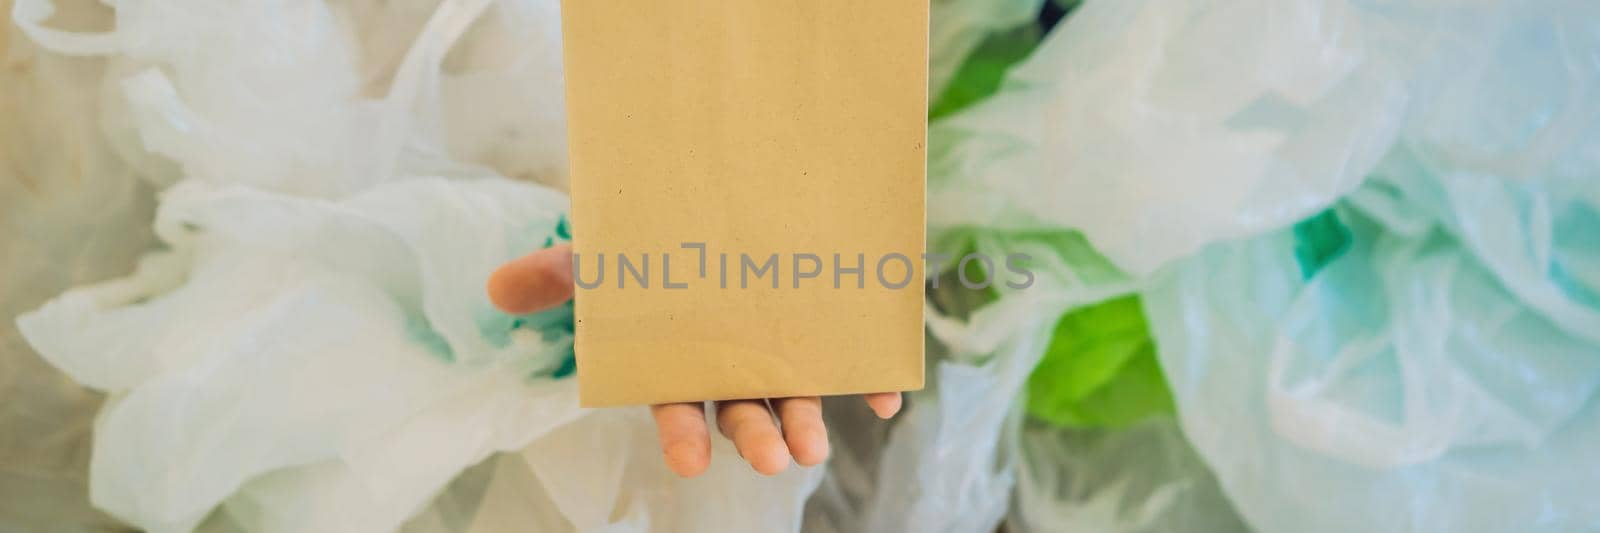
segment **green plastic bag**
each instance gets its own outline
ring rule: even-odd
[[[1041,361],[1028,380],[1026,406],[1029,414],[1058,425],[1125,427],[1150,417],[1173,412],[1172,398],[1156,358],[1155,345],[1150,336],[1138,295],[1128,295],[1069,312],[1057,323],[1050,343]]]

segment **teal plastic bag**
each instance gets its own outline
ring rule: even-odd
[[[1600,506],[1590,491],[1600,464],[1593,452],[1600,444],[1600,347],[1593,330],[1577,329],[1598,308],[1590,296],[1597,285],[1596,205],[1503,180],[1493,196],[1472,196],[1472,212],[1455,211],[1428,193],[1486,184],[1418,174],[1376,178],[1337,211],[1353,238],[1349,249],[1306,280],[1295,253],[1303,244],[1292,229],[1244,242],[1220,244],[1181,262],[1144,294],[1166,374],[1173,386],[1187,432],[1252,524],[1263,530],[1566,531],[1585,529],[1600,521]],[[1482,219],[1495,212],[1517,212],[1517,206],[1538,206],[1502,229],[1519,236],[1477,255],[1482,236],[1456,233],[1454,217],[1431,218],[1428,212]],[[1532,259],[1541,252],[1544,276],[1519,277],[1494,265]]]

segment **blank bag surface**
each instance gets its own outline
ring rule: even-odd
[[[910,390],[920,388],[923,380],[923,273],[928,4],[925,0],[811,0],[800,2],[701,0],[566,0],[562,5],[572,181],[574,246],[580,283],[576,301],[578,370],[582,404],[592,406]]]

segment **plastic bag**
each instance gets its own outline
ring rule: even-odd
[[[1019,467],[1015,504],[1006,524],[1017,531],[1174,532],[1242,532],[1248,530],[1220,489],[1214,476],[1190,447],[1172,417],[1159,417],[1119,430],[1095,429],[1067,429],[1039,423],[1025,424],[1021,438],[1022,459]]]
[[[517,328],[514,318],[494,312],[479,287],[493,267],[552,235],[565,200],[552,192],[492,179],[397,181],[336,203],[187,182],[164,194],[156,230],[171,249],[147,257],[134,277],[74,290],[17,320],[24,334],[46,359],[86,385],[114,394],[97,423],[91,481],[94,504],[153,531],[188,531],[218,503],[272,499],[320,497],[317,506],[252,511],[259,530],[296,531],[313,524],[347,531],[392,529],[460,470],[499,449],[513,449],[577,414],[569,385],[541,384],[569,356],[570,334]]]
[[[148,228],[154,202],[150,192],[101,137],[96,106],[105,65],[101,60],[59,56],[42,50],[7,20],[0,24],[0,118],[0,214],[0,372],[0,495],[0,531],[113,531],[118,522],[88,505],[86,469],[90,459],[89,434],[101,395],[77,385],[37,356],[17,331],[12,319],[71,286],[126,273],[152,239]],[[57,22],[79,28],[106,23],[94,3],[67,8],[57,15]],[[0,13],[10,13],[11,2],[0,0]]]
[[[1070,311],[1054,326],[1050,343],[1028,381],[1026,409],[1029,415],[1057,425],[1080,427],[1127,427],[1146,419],[1173,413],[1172,399],[1156,357],[1155,348],[1137,295],[1129,295]]]
[[[644,408],[600,410],[539,438],[518,453],[504,454],[489,463],[493,469],[486,483],[474,489],[472,512],[437,531],[458,531],[466,533],[509,533],[527,531],[602,531],[625,532],[667,531],[793,531],[799,527],[801,506],[823,476],[823,468],[791,468],[772,478],[756,475],[737,456],[731,442],[719,435],[712,438],[714,460],[703,475],[690,479],[679,478],[661,462],[653,421]],[[422,524],[414,521],[406,531],[421,531]]]
[[[943,272],[930,295],[929,342],[931,374],[926,390],[909,394],[908,407],[887,434],[875,430],[869,417],[851,416],[848,405],[830,406],[829,423],[836,433],[856,436],[836,439],[829,473],[807,510],[807,531],[974,531],[994,528],[1004,519],[1017,474],[1024,386],[1053,336],[1055,320],[1068,310],[1133,292],[1131,281],[1074,233],[1055,230],[1040,232],[993,231],[980,221],[968,224],[934,225],[930,234],[931,251],[959,257],[971,251],[1002,259],[1015,252],[1030,255],[1028,268],[1041,276],[1025,291],[1005,287],[997,272],[975,272],[971,279],[992,279],[988,289],[962,290],[951,265],[930,265],[929,272]],[[935,124],[951,119],[942,117],[989,96],[986,81],[1032,47],[1032,36],[995,31],[1031,23],[1041,4],[1035,1],[1026,6],[993,4],[994,10],[1017,8],[1016,18],[1004,24],[978,24],[968,49],[987,36],[1002,35],[994,50],[962,56],[961,72],[975,71],[968,94],[934,108]],[[981,145],[984,139],[950,134],[956,130],[935,128],[931,137],[932,179],[959,182],[970,178],[959,165],[972,145]],[[944,205],[930,205],[930,222],[953,214],[936,210],[983,210],[982,197],[968,196]],[[934,5],[937,25],[940,4]]]
[[[970,172],[997,158],[986,135],[940,124],[959,123],[969,114],[981,113],[989,94],[982,82],[1030,50],[1033,38],[1025,34],[994,33],[996,29],[1013,28],[1037,16],[1039,3],[1032,3],[1013,23],[992,26],[984,35],[999,35],[992,50],[983,49],[966,59],[959,71],[974,72],[969,94],[935,106],[935,128],[931,133],[931,188],[963,189],[941,203],[929,202],[932,251],[959,257],[972,251],[997,259],[1020,253],[1029,256],[1028,269],[1039,276],[1027,290],[1015,290],[1003,285],[999,272],[980,272],[970,278],[992,280],[990,287],[975,291],[961,289],[951,267],[964,269],[966,265],[930,265],[930,271],[944,271],[942,290],[936,281],[929,302],[936,310],[929,315],[931,379],[926,390],[910,394],[907,411],[887,435],[875,436],[868,425],[850,416],[830,415],[830,424],[840,431],[870,435],[835,445],[832,471],[808,510],[808,531],[975,531],[995,528],[1005,516],[1018,473],[1024,387],[1055,335],[1057,321],[1066,311],[1125,296],[1135,289],[1133,282],[1075,233],[1054,228],[1038,231],[1007,231],[1003,220],[981,218],[1003,209],[988,195],[968,194],[984,176]],[[977,111],[960,111],[974,100],[980,101]],[[1002,101],[1009,97],[1003,92],[990,101]]]
[[[1251,243],[1218,245],[1195,259],[1182,260],[1145,296],[1160,355],[1188,434],[1253,526],[1265,530],[1494,530],[1536,525],[1552,530],[1592,528],[1594,506],[1579,499],[1579,480],[1596,472],[1575,450],[1593,447],[1589,421],[1597,273],[1594,257],[1595,141],[1595,5],[1581,2],[1371,3],[1307,1],[1288,2],[1087,2],[1037,49],[993,98],[936,124],[931,139],[930,224],[935,236],[957,234],[969,227],[1083,231],[1091,244],[1141,283],[1169,263],[1214,243],[1271,234]],[[1348,193],[1337,215],[1324,211]],[[1563,460],[1571,471],[1544,470]]]
[[[931,5],[929,94],[936,96],[945,90],[969,56],[992,32],[1014,28],[1032,21],[1037,15],[1044,0],[936,0]]]
[[[49,0],[17,0],[12,13],[17,27],[45,48],[58,53],[104,55],[110,63],[103,106],[106,127],[123,158],[134,162],[152,181],[165,186],[188,176],[311,196],[340,196],[394,177],[401,146],[428,154],[434,165],[446,158],[489,166],[503,175],[565,187],[565,140],[560,68],[558,3],[552,1],[408,3],[359,2],[333,5],[294,1],[256,2],[225,6],[203,1],[169,0],[122,5],[115,10],[115,26],[105,33],[64,31],[46,23],[56,6]],[[125,94],[123,78],[159,66],[171,75],[172,94]],[[180,162],[183,173],[149,160],[146,149]],[[435,5],[449,9],[435,18]]]
[[[1600,469],[1589,453],[1597,443],[1595,397],[1600,384],[1600,346],[1586,322],[1599,307],[1600,270],[1595,267],[1600,248],[1590,237],[1600,225],[1595,183],[1564,185],[1560,175],[1522,182],[1470,173],[1438,175],[1409,149],[1391,155],[1369,186],[1357,191],[1338,212],[1353,244],[1305,282],[1295,273],[1293,232],[1217,247],[1178,265],[1171,276],[1148,292],[1153,321],[1192,439],[1216,466],[1237,502],[1259,527],[1322,531],[1384,526],[1394,528],[1394,516],[1414,517],[1407,530],[1495,531],[1504,529],[1559,531],[1588,528],[1600,519],[1600,507],[1582,493]],[[1239,469],[1241,457],[1271,457],[1270,468]],[[1337,513],[1318,510],[1330,499],[1351,502]],[[1291,494],[1272,489],[1292,481],[1300,488]]]
[[[993,529],[1005,518],[1016,481],[1024,387],[1051,337],[1057,319],[1063,311],[1130,293],[1136,287],[1080,239],[969,229],[933,245],[936,252],[958,254],[968,250],[1001,259],[1014,252],[1031,255],[1030,269],[1037,275],[1029,289],[1013,289],[1004,282],[1020,280],[994,275],[991,296],[960,289],[954,272],[946,272],[934,294],[928,319],[931,375],[927,389],[908,394],[907,407],[885,435],[871,423],[860,406],[830,405],[829,422],[833,434],[854,436],[836,439],[829,473],[807,511],[807,531],[977,531]]]
[[[1145,294],[1166,372],[1173,385],[1187,432],[1252,525],[1265,530],[1336,531],[1379,528],[1404,531],[1564,531],[1590,529],[1600,522],[1600,507],[1583,492],[1600,470],[1593,457],[1600,346],[1594,332],[1600,303],[1600,247],[1592,238],[1600,228],[1594,93],[1600,73],[1589,60],[1600,48],[1592,24],[1600,15],[1591,3],[1543,2],[1383,10],[1397,35],[1428,35],[1397,50],[1429,52],[1407,83],[1418,91],[1399,139],[1363,187],[1351,193],[1336,211],[1260,238],[1213,246],[1198,256],[1180,261]]]
[[[1014,229],[1077,229],[1119,266],[1139,277],[1214,240],[1248,236],[1289,224],[1318,211],[1357,186],[1399,132],[1408,93],[1399,73],[1408,67],[1410,56],[1382,49],[1392,35],[1360,11],[1338,2],[1090,2],[1083,3],[1016,69],[996,97],[936,125],[932,132],[929,209],[932,230],[972,225]]]

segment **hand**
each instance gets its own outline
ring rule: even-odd
[[[718,430],[735,443],[740,454],[756,471],[766,475],[778,474],[787,467],[791,458],[802,466],[818,465],[828,457],[829,445],[819,397],[795,397],[769,400],[760,399],[723,401],[715,403]],[[536,252],[503,265],[488,280],[488,295],[493,304],[507,313],[524,314],[554,307],[573,297],[574,289],[570,246],[564,244]],[[706,469],[710,460],[710,438],[702,402],[654,405],[652,409],[665,462],[675,473],[686,477],[696,476]],[[865,402],[881,418],[890,418],[900,409],[902,400],[899,392],[864,394]],[[773,411],[781,421],[781,430],[772,417]]]

